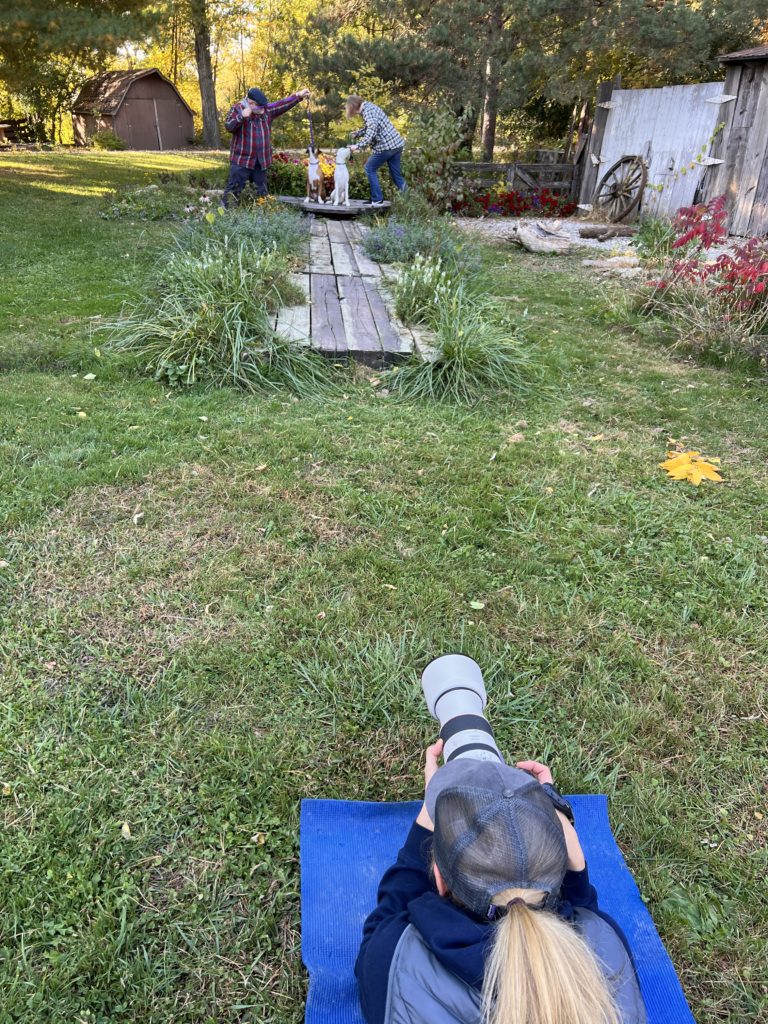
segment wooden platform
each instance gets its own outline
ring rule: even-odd
[[[304,268],[292,278],[305,297],[305,303],[278,311],[275,324],[278,333],[315,349],[329,359],[343,361],[353,358],[375,368],[382,368],[407,359],[414,355],[429,359],[431,351],[429,340],[422,332],[405,327],[395,314],[393,299],[384,270],[367,256],[360,242],[369,228],[350,220],[340,222],[313,215]],[[384,268],[392,274],[394,268]]]
[[[312,202],[300,197],[282,195],[277,197],[281,203],[299,208],[306,212],[321,216],[343,219],[353,219],[362,215],[377,214],[388,211],[391,207],[391,202],[385,201],[379,206],[373,207],[370,202],[365,202],[361,200],[351,199],[349,208],[343,205],[335,206],[327,202],[323,204]]]

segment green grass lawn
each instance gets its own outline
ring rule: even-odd
[[[768,434],[765,379],[698,366],[611,327],[604,313],[604,287],[583,276],[578,258],[549,260],[497,249],[494,279],[547,366],[547,391],[518,405],[490,399],[473,409],[400,403],[376,395],[364,373],[348,380],[345,396],[316,402],[222,392],[164,390],[103,350],[97,324],[140,290],[156,246],[173,225],[101,220],[105,191],[123,182],[144,183],[160,169],[225,169],[225,156],[42,153],[0,156],[0,668],[0,984],[4,1021],[39,1023],[299,1022],[305,983],[299,948],[298,808],[302,796],[404,800],[419,795],[422,747],[435,735],[418,690],[418,672],[433,654],[463,650],[485,667],[497,740],[513,754],[549,761],[564,792],[608,792],[614,830],[675,963],[698,1022],[767,1020],[766,757]],[[673,484],[658,467],[670,436],[723,461],[723,485]]]

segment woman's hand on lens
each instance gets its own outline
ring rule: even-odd
[[[425,785],[425,790],[434,775],[439,767],[438,762],[443,750],[443,739],[438,739],[435,743],[426,748],[425,765],[424,769]],[[417,815],[416,823],[430,831],[434,831],[434,825],[426,809],[426,804],[423,804],[418,816]]]
[[[438,762],[443,750],[443,739],[438,739],[437,741],[426,748],[425,765],[424,771],[425,779],[425,789],[440,766]]]
[[[530,760],[522,761],[516,763],[516,767],[530,773],[541,784],[553,784],[554,780],[550,769],[542,763]]]
[[[576,830],[562,812],[557,811],[557,816],[562,826],[567,849],[567,868],[571,871],[583,871],[586,865],[585,859]],[[552,773],[547,766],[539,762],[529,760],[517,762],[516,767],[532,774],[535,779],[541,784],[554,784]]]

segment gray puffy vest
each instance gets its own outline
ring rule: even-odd
[[[401,936],[390,967],[384,1024],[481,1024],[481,994],[445,968],[429,948],[416,928],[410,924]],[[601,962],[610,985],[624,1024],[646,1024],[646,1012],[632,963],[623,944],[614,930],[606,921],[591,911],[578,907],[574,912],[573,921],[577,929]]]

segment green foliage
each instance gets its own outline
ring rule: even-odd
[[[127,146],[124,140],[119,137],[115,132],[110,129],[104,129],[94,134],[90,141],[94,148],[109,151],[116,151],[125,150]]]
[[[641,261],[649,266],[660,266],[670,260],[675,251],[672,247],[676,237],[676,233],[671,222],[662,218],[646,217],[641,220],[639,230],[631,242]]]
[[[150,184],[139,188],[129,187],[117,190],[107,197],[105,209],[100,210],[100,216],[108,220],[118,220],[122,219],[148,221],[171,219],[181,219],[185,213],[185,207],[189,207],[188,213],[191,212],[193,200],[197,198],[189,188],[173,180],[163,184]]]
[[[226,216],[217,215],[212,223],[191,220],[179,227],[176,236],[176,250],[193,255],[200,255],[213,245],[225,248],[243,242],[254,255],[268,251],[280,255],[289,265],[297,260],[303,263],[306,257],[302,249],[310,234],[309,221],[298,212],[279,205],[275,202],[268,202],[251,210],[242,208],[228,211]]]
[[[454,164],[462,138],[466,133],[466,119],[457,118],[450,110],[443,108],[434,112],[417,114],[411,121],[408,135],[407,164],[409,185],[421,191],[431,204],[440,209],[447,210],[451,208],[457,194],[462,191],[462,179]]]
[[[439,283],[423,314],[435,333],[435,351],[432,358],[425,362],[411,363],[387,374],[387,387],[404,398],[439,400],[470,404],[495,393],[516,398],[530,394],[536,367],[517,330],[502,318],[493,304],[471,295],[461,282],[445,288]]]
[[[30,109],[41,141],[71,141],[71,125],[68,114],[73,96],[85,79],[102,70],[121,44],[132,38],[140,38],[157,23],[161,11],[143,0],[110,0],[109,4],[95,0],[18,0],[3,15],[3,30],[0,34],[0,81]]]
[[[239,211],[221,216],[222,230],[204,221],[188,228],[161,257],[150,295],[129,307],[119,319],[104,326],[115,351],[130,352],[141,358],[149,372],[171,384],[209,382],[218,387],[233,385],[250,391],[271,390],[286,386],[298,394],[315,395],[328,378],[326,366],[314,352],[276,336],[273,324],[276,309],[302,298],[287,277],[291,264],[284,250],[269,239],[277,232],[261,229],[256,222],[268,219],[270,214]]]

